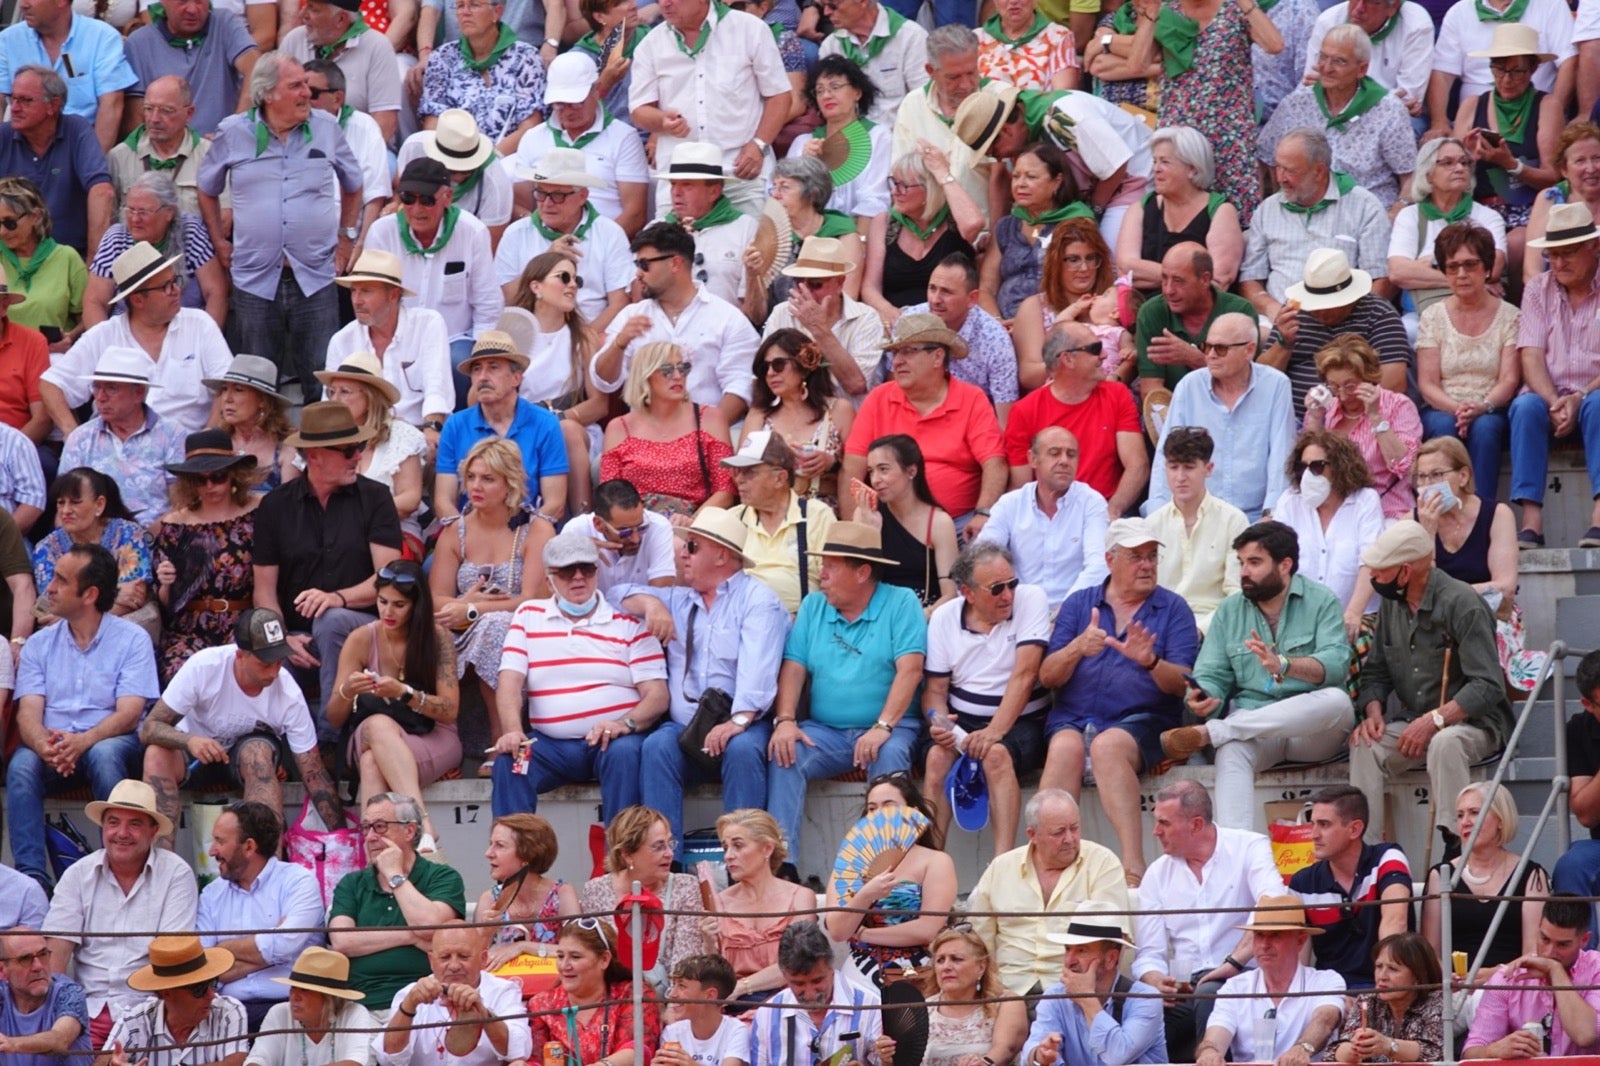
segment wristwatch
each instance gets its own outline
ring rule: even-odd
[[[753,722],[755,715],[751,712],[739,712],[730,717],[731,723],[741,729],[745,729]]]
[[[481,613],[474,604],[467,604],[465,615],[468,623],[475,623],[479,618]]]
[[[543,43],[559,51],[560,47],[560,42],[554,38],[547,37]]]
[[[1432,721],[1436,728],[1441,730],[1447,727],[1447,722],[1442,712],[1438,710],[1433,710],[1431,714]]]
[[[638,728],[637,723],[628,715],[621,719],[621,723],[625,726],[629,734],[635,733]]]
[[[1381,420],[1374,425],[1373,429],[1374,433],[1379,433],[1391,431],[1391,424],[1386,420]]]
[[[408,880],[408,875],[401,873],[395,873],[388,878],[388,887],[393,891],[397,889]]]
[[[1305,1051],[1308,1056],[1314,1057],[1317,1052],[1317,1048],[1309,1042],[1305,1041],[1296,1043],[1296,1047]]]
[[[881,729],[892,735],[895,727],[891,724],[882,719],[880,719],[874,723],[873,728]]]
[[[351,226],[341,228],[340,232],[342,236],[353,241],[359,236],[359,227]]]
[[[770,145],[765,141],[758,137],[751,137],[751,143],[753,143],[764,153],[770,149]]]

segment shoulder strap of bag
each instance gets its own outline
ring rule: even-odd
[[[705,488],[707,499],[712,495],[712,480],[701,430],[701,413],[700,406],[696,403],[692,403],[692,407],[694,420],[696,452]]]
[[[1115,1022],[1120,1026],[1122,1019],[1126,995],[1131,989],[1131,980],[1127,977],[1119,974],[1114,984],[1111,996],[1110,1011]]]
[[[797,496],[800,518],[797,528],[796,538],[798,559],[800,596],[802,601],[809,593],[807,518],[806,519],[807,501],[806,496]]]

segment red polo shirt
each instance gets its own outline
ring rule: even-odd
[[[862,404],[844,450],[850,455],[865,457],[871,442],[883,436],[902,433],[916,440],[924,456],[929,487],[937,504],[955,518],[968,514],[978,505],[984,461],[1004,457],[1003,437],[993,408],[983,390],[951,377],[944,402],[924,416],[907,400],[903,389],[892,380],[873,389]]]
[[[20,430],[30,418],[29,403],[42,401],[39,384],[42,373],[50,367],[50,357],[46,340],[40,332],[5,319],[0,325],[0,421]]]
[[[1011,408],[1005,431],[1005,446],[1009,466],[1028,466],[1031,441],[1041,430],[1054,426],[1064,427],[1075,436],[1079,444],[1079,458],[1076,479],[1087,484],[1108,499],[1115,493],[1124,470],[1115,440],[1119,432],[1143,434],[1140,417],[1128,387],[1119,381],[1102,380],[1084,402],[1068,405],[1056,398],[1047,385],[1030,393]]]

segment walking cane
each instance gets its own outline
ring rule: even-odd
[[[1426,831],[1425,860],[1423,868],[1424,880],[1432,865],[1431,860],[1436,829],[1435,818],[1438,798],[1430,781],[1429,796],[1429,807]],[[1441,711],[1447,700],[1447,684],[1453,646],[1447,642],[1444,651],[1443,662],[1437,711]],[[1441,876],[1441,887],[1445,881]]]

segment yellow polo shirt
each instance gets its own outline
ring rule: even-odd
[[[798,611],[800,601],[799,558],[796,540],[800,519],[799,496],[791,490],[788,512],[776,533],[769,534],[761,524],[756,510],[743,505],[733,507],[733,512],[749,529],[743,554],[750,560],[745,570],[776,592],[791,617]],[[808,499],[806,510],[806,537],[808,550],[821,550],[837,517],[827,504],[815,499]],[[820,557],[808,556],[808,591],[819,590]]]

